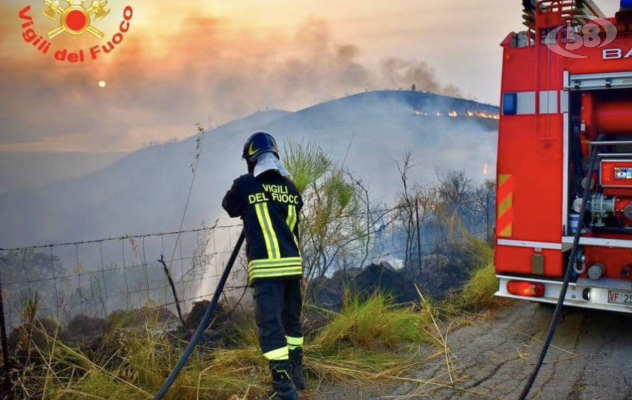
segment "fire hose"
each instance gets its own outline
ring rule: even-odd
[[[542,366],[561,316],[562,307],[564,302],[579,248],[579,243],[584,223],[584,218],[590,196],[590,183],[599,151],[592,150],[586,182],[581,205],[579,222],[575,234],[570,258],[566,269],[560,294],[547,336],[537,362],[518,400],[525,400],[529,393]],[[162,400],[177,378],[198,343],[211,320],[229,275],[245,239],[245,233],[242,231],[233,250],[210,303],[201,322],[192,339],[175,367],[153,400]]]
[[[581,208],[579,214],[579,222],[574,237],[571,253],[565,273],[563,283],[546,339],[536,364],[518,400],[525,400],[529,393],[537,377],[549,348],[561,316],[562,308],[574,267],[576,263],[577,255],[580,248],[579,244],[584,223],[584,217],[587,210],[587,206],[590,196],[590,190],[592,178],[598,154],[598,150],[593,148],[591,154],[586,182],[582,198]],[[597,140],[601,140],[603,133]]]
[[[204,332],[207,328],[215,311],[217,305],[232,268],[242,246],[245,238],[245,232],[242,230],[221,277],[213,296],[212,300],[207,309],[193,337],[173,370],[153,400],[159,400],[163,399],[167,392],[173,384],[195,348],[199,342]]]

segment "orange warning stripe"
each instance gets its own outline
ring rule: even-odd
[[[514,180],[513,176],[508,174],[499,174],[498,179],[498,195],[497,199],[498,203],[497,224],[497,237],[511,237],[513,232],[513,220],[514,216],[513,207],[513,202]]]

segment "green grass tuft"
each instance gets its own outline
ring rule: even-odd
[[[483,308],[487,308],[493,306],[495,300],[494,295],[498,288],[498,280],[496,277],[494,265],[490,264],[475,271],[470,279],[461,292],[456,301],[457,305],[463,309],[478,311]]]
[[[494,296],[498,288],[498,281],[496,277],[493,261],[494,252],[489,244],[470,235],[466,232],[462,230],[465,241],[463,245],[474,265],[474,270],[470,277],[469,281],[465,284],[460,292],[453,295],[448,299],[447,304],[455,310],[452,311],[479,311],[485,308],[490,308],[496,304],[496,300]]]
[[[364,301],[359,297],[351,297],[347,294],[342,311],[323,329],[316,341],[320,345],[326,347],[334,347],[343,341],[353,346],[369,349],[378,344],[393,348],[403,342],[422,343],[429,341],[423,329],[430,320],[428,314],[416,307],[394,307],[392,297],[377,293]]]

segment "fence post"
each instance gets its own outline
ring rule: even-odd
[[[7,393],[7,398],[10,400],[13,398],[12,394],[11,385],[11,381],[10,377],[11,369],[9,362],[9,357],[6,332],[2,286],[1,272],[2,268],[0,268],[0,337],[2,348],[3,361],[4,371],[4,378],[2,381],[2,392]],[[0,262],[5,260],[0,256]]]

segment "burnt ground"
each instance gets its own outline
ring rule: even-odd
[[[447,345],[452,355],[449,359],[453,367],[451,371],[453,388],[448,370],[445,354],[434,349],[425,349],[419,356],[420,366],[408,376],[397,382],[357,386],[322,386],[315,389],[314,400],[360,400],[380,398],[410,400],[420,399],[447,400],[506,399],[514,400],[518,398],[538,356],[553,313],[553,308],[532,303],[514,301],[487,318],[481,318],[448,334]],[[554,400],[558,399],[581,400],[632,400],[632,315],[627,315],[572,308],[566,308],[549,353],[528,399]]]

